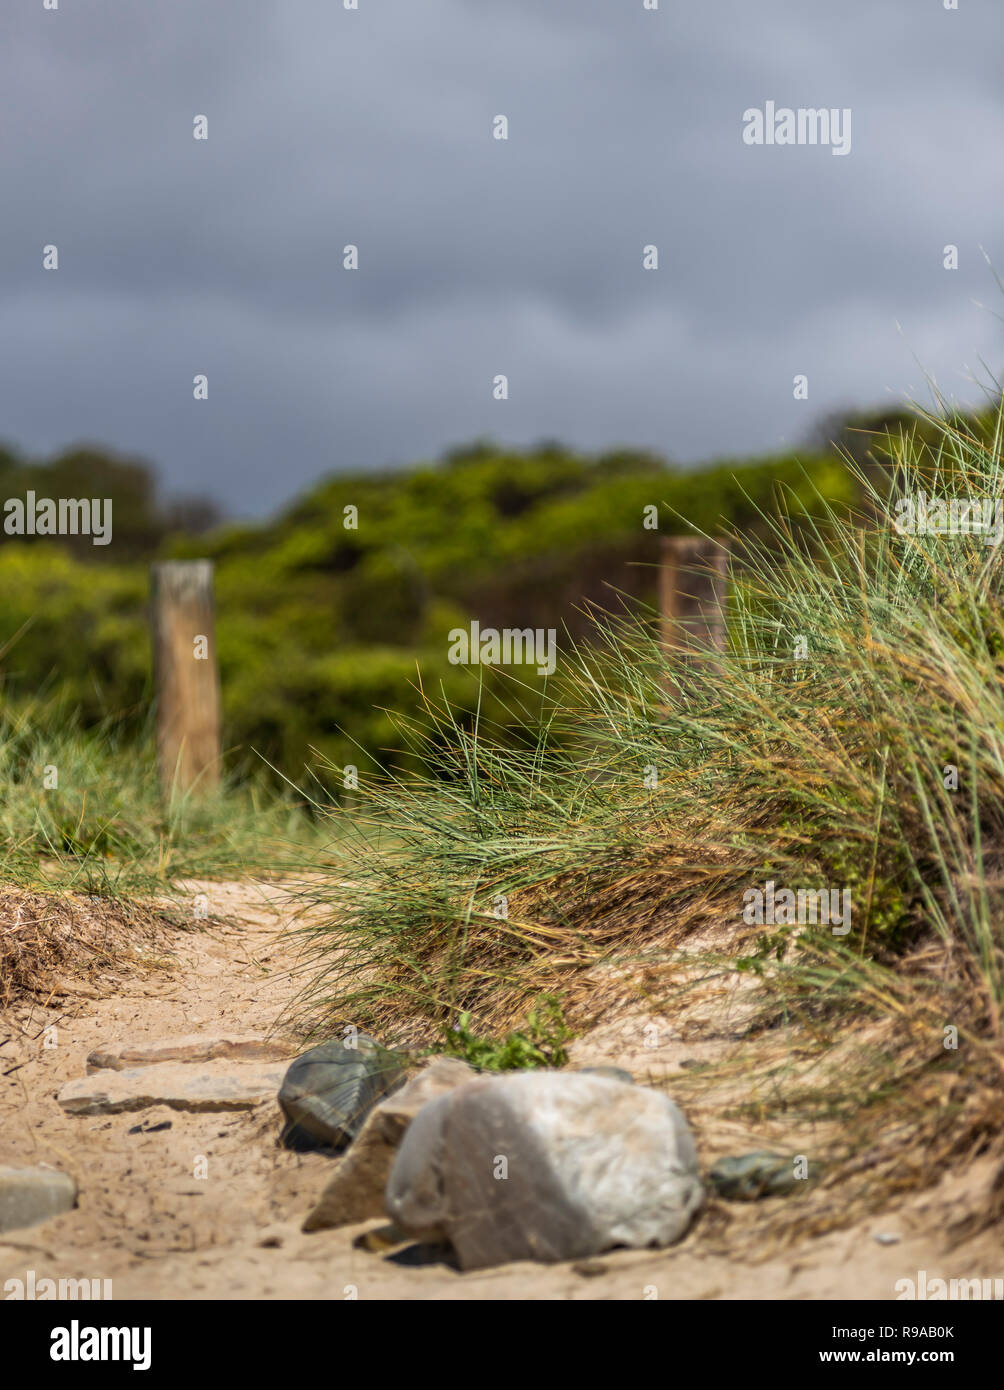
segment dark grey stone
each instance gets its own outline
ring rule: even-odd
[[[297,1151],[324,1150],[337,1153],[347,1147],[359,1132],[372,1109],[403,1082],[405,1077],[404,1059],[361,1032],[354,1037],[355,1047],[342,1039],[331,1040],[311,1049],[294,1060],[288,1068],[279,1093],[279,1104],[286,1120],[280,1140],[286,1147]]]
[[[709,1174],[710,1184],[718,1195],[728,1200],[756,1200],[763,1197],[784,1195],[793,1190],[798,1181],[794,1172],[793,1157],[767,1151],[755,1151],[744,1155],[726,1157],[715,1163]]]

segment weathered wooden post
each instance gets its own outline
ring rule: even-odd
[[[661,642],[665,653],[691,661],[698,658],[694,649],[709,647],[722,652],[727,644],[726,610],[729,551],[726,540],[694,536],[662,537],[659,582],[659,600],[661,620]]]
[[[152,567],[152,633],[157,712],[157,742],[160,785],[165,800],[177,794],[210,792],[219,785],[221,760],[220,691],[214,627],[213,568],[211,560],[161,562]]]

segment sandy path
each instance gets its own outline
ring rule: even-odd
[[[992,1231],[950,1253],[941,1239],[954,1200],[951,1181],[867,1224],[813,1241],[754,1268],[710,1251],[700,1223],[680,1246],[664,1252],[615,1252],[585,1267],[520,1264],[464,1276],[443,1265],[409,1266],[353,1247],[362,1227],[303,1236],[298,1225],[325,1183],[332,1159],[288,1153],[277,1146],[279,1111],[268,1104],[251,1113],[188,1114],[163,1107],[111,1117],[67,1117],[54,1099],[64,1080],[84,1075],[86,1055],[97,1046],[226,1028],[243,1033],[269,1030],[296,989],[294,948],[279,937],[291,910],[285,890],[264,884],[204,884],[213,917],[200,932],[178,932],[172,943],[173,968],[129,978],[108,998],[69,997],[58,1008],[18,1007],[0,1018],[0,1145],[0,1163],[47,1164],[75,1173],[81,1187],[78,1208],[47,1223],[0,1237],[0,1282],[28,1277],[111,1279],[114,1298],[401,1298],[405,1299],[892,1298],[896,1281],[922,1270],[944,1277],[1004,1276],[999,1235]],[[898,1245],[879,1245],[873,1234],[893,1230],[901,1235]],[[57,1047],[43,1048],[43,1028],[57,1024]],[[133,1127],[170,1121],[170,1129],[130,1135]],[[209,1160],[206,1179],[192,1176],[199,1157]],[[965,1182],[986,1180],[976,1164]]]

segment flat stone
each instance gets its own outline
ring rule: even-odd
[[[141,1110],[153,1106],[164,1105],[177,1110],[201,1112],[245,1110],[276,1098],[285,1070],[282,1065],[250,1062],[217,1061],[209,1066],[167,1062],[152,1066],[120,1070],[102,1070],[90,1076],[66,1083],[58,1095],[59,1104],[70,1114],[99,1115]]]
[[[669,1245],[684,1235],[704,1198],[693,1140],[684,1117],[672,1101],[660,1092],[591,1074],[543,1071],[480,1077],[425,1105],[409,1126],[395,1160],[386,1191],[386,1211],[391,1220],[420,1242],[449,1241],[462,1269],[477,1269],[517,1260],[582,1260],[619,1246],[637,1248]]]
[[[36,1167],[0,1167],[0,1233],[37,1224],[71,1209],[75,1204],[77,1192],[76,1182],[68,1175],[58,1171]]]
[[[289,1057],[293,1050],[289,1044],[262,1036],[225,1033],[191,1034],[138,1043],[121,1043],[90,1052],[85,1068],[89,1074],[102,1069],[122,1070],[167,1062],[201,1062],[219,1059],[250,1061],[274,1061]]]
[[[477,1074],[467,1064],[456,1058],[442,1057],[434,1059],[399,1090],[384,1100],[369,1114],[362,1129],[345,1156],[338,1163],[318,1202],[304,1221],[302,1229],[307,1232],[353,1224],[384,1215],[385,1190],[396,1152],[411,1122],[426,1103],[473,1079]]]

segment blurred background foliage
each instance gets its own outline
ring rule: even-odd
[[[333,767],[407,764],[391,711],[414,711],[419,687],[437,701],[441,687],[452,707],[471,710],[480,698],[483,718],[519,736],[519,718],[511,712],[514,684],[541,685],[532,667],[503,672],[448,664],[448,631],[478,618],[482,626],[552,628],[582,637],[588,608],[654,603],[658,536],[696,527],[713,533],[723,524],[753,532],[781,489],[810,509],[816,495],[853,506],[859,490],[844,458],[875,471],[890,470],[891,442],[903,429],[923,435],[925,421],[894,412],[830,417],[799,452],[684,470],[645,450],[620,449],[589,458],[550,441],[521,452],[482,440],[407,470],[326,477],[274,519],[259,523],[227,523],[207,498],[162,500],[150,465],[90,447],[75,448],[47,462],[31,462],[0,446],[0,497],[112,497],[114,532],[110,546],[94,546],[88,537],[24,538],[0,534],[0,679],[6,707],[41,696],[72,710],[80,726],[114,726],[124,738],[148,728],[151,687],[147,610],[150,562],[159,558],[210,557],[216,564],[217,632],[224,701],[224,739],[233,768],[267,762],[297,783],[318,754]],[[974,432],[990,430],[994,407],[966,422]],[[659,531],[642,526],[646,507],[658,508]]]

